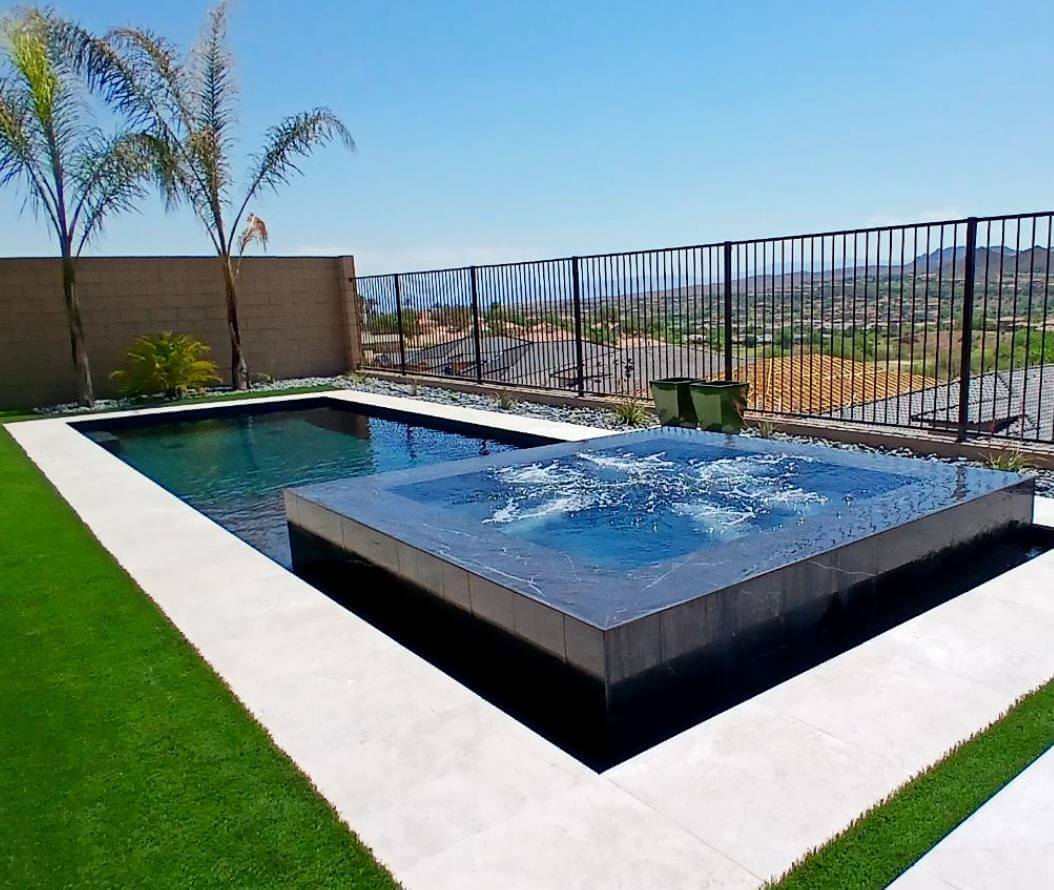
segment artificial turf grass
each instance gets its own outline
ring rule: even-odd
[[[0,429],[0,762],[0,825],[0,886],[246,886],[392,888],[395,883],[165,617],[99,545],[4,430]]]
[[[1054,679],[1036,689],[1020,698],[1006,713],[989,726],[954,748],[951,752],[862,815],[844,831],[802,859],[783,876],[767,886],[781,890],[846,890],[850,888],[884,888],[1054,744]]]

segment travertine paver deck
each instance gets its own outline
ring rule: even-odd
[[[1009,888],[1054,888],[1054,750],[1051,750],[1025,770],[1000,792],[961,824],[924,857],[890,886],[896,890],[942,890],[1005,890]]]
[[[353,828],[408,888],[609,888],[750,887],[779,871],[1009,705],[1016,696],[1054,675],[1054,552],[1041,557],[598,775],[218,526],[72,429],[64,420],[54,419],[10,425],[10,431],[107,548],[174,622]],[[371,394],[339,392],[333,398],[558,437],[585,438],[607,431]]]

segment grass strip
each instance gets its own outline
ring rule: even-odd
[[[395,883],[154,604],[114,562],[4,430],[0,429],[0,710],[0,826],[0,885],[26,887],[331,887],[392,888]]]
[[[1004,715],[963,743],[854,821],[848,828],[795,864],[785,875],[767,886],[784,890],[846,890],[850,888],[884,888],[1054,744],[1054,679],[1020,698]]]

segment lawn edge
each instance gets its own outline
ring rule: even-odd
[[[1012,731],[1016,721],[1026,719],[1021,715],[1027,707],[1045,694],[1054,691],[1054,677],[1019,696],[993,720],[953,746],[935,762],[921,770],[852,820],[847,826],[823,843],[805,853],[780,875],[765,882],[764,890],[779,890],[797,886],[814,887],[827,885],[820,883],[797,884],[810,879],[805,870],[823,868],[824,860],[835,851],[853,844],[861,831],[877,823],[877,817],[889,808],[900,804],[926,780],[940,777],[942,771],[953,769],[962,758],[971,756],[982,741],[990,739],[999,733]],[[904,873],[1037,760],[1054,746],[1054,731],[1050,731],[1042,743],[1030,750],[1027,759],[1014,765],[1012,773],[1004,776],[1003,780],[986,788],[982,800],[964,812],[938,837],[902,864],[890,881]],[[861,884],[856,886],[888,887],[887,882],[880,884]],[[822,873],[813,877],[821,882],[826,880]]]

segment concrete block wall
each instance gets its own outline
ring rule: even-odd
[[[230,355],[222,281],[217,259],[210,257],[164,257],[118,258],[82,258],[78,278],[87,341],[97,393],[102,397],[115,393],[108,374],[123,363],[124,355],[135,337],[168,329],[192,335],[208,344],[226,382],[229,378]],[[343,373],[349,368],[358,338],[354,326],[353,289],[345,279],[355,272],[350,257],[253,257],[244,259],[239,280],[239,319],[250,373],[265,373],[275,378]],[[60,262],[50,258],[0,258],[0,407],[25,407],[73,400],[76,393],[63,300]]]

